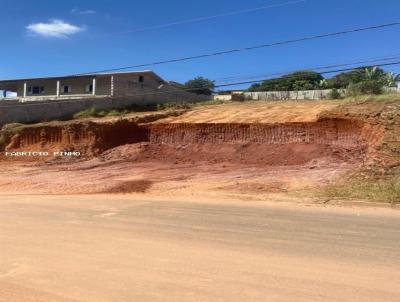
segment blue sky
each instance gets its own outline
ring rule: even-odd
[[[383,23],[400,21],[400,0],[312,0],[245,13],[178,25],[141,31],[134,30],[187,19],[210,16],[275,4],[291,2],[290,0],[221,0],[185,1],[181,0],[127,1],[115,0],[55,1],[1,0],[0,32],[2,37],[0,79],[63,75],[143,63],[265,43],[296,38],[312,34],[319,34]],[[400,54],[400,26],[386,29],[263,49],[199,60],[149,67],[166,79],[182,82],[199,75],[213,79],[268,74],[323,65],[356,61],[361,59]],[[390,67],[391,71],[400,72],[399,67]]]

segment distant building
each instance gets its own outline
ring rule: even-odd
[[[32,78],[9,80],[0,80],[0,88],[3,92],[1,96],[4,98],[16,98],[23,102],[41,100],[51,100],[79,98],[77,99],[104,97],[124,97],[129,96],[136,97],[151,94],[155,95],[160,93],[169,92],[178,93],[183,97],[188,97],[190,94],[179,88],[177,84],[171,84],[163,79],[155,73],[151,71],[137,71],[133,72],[105,73],[88,74],[72,76]]]

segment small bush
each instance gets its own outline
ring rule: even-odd
[[[335,100],[337,99],[341,99],[341,96],[342,98],[340,91],[339,93],[338,89],[334,88],[328,93],[328,98],[331,99]]]
[[[224,104],[232,102],[230,101],[218,99],[214,99],[212,100],[200,102],[195,105],[200,106],[204,106],[213,105],[217,105]]]
[[[107,112],[105,116],[109,117],[118,116],[124,115],[129,113],[129,111],[127,110],[121,110],[123,111],[115,110],[111,110]]]
[[[357,83],[352,83],[348,86],[347,91],[347,95],[350,96],[356,96],[370,94],[379,95],[377,94],[382,94],[383,92],[384,85],[380,82],[372,80],[367,80]]]
[[[157,104],[157,110],[175,109],[191,109],[193,106],[194,105],[189,103],[183,102],[170,102],[166,103],[161,103]]]
[[[87,109],[77,113],[72,117],[75,119],[89,118],[98,117],[107,117],[120,116],[126,114],[127,114],[131,111],[127,110],[118,110],[114,109],[110,110],[105,110],[99,111],[96,109],[92,107],[92,108]]]
[[[75,114],[74,114],[73,118],[75,119],[88,118],[92,117],[96,117],[100,116],[97,114],[99,114],[96,108],[92,107],[85,110],[79,112]]]

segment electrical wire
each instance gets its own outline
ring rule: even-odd
[[[238,85],[251,84],[260,83],[267,80],[272,80],[270,79],[263,79],[261,80],[253,81],[237,82],[226,84],[217,85],[215,86],[216,88],[223,87],[234,86]],[[328,71],[320,72],[321,76],[323,74],[327,74],[343,72],[350,71],[355,69],[357,69],[353,67],[353,68],[340,69]],[[377,64],[373,66],[375,67],[380,67],[389,66],[400,65],[400,61],[396,62],[394,62],[382,64]]]
[[[70,75],[68,76],[80,76],[90,74],[112,72],[130,69],[159,65],[193,60],[236,53],[258,49],[284,45],[297,43],[307,41],[320,39],[330,37],[345,35],[355,33],[381,29],[398,26],[400,25],[400,22],[393,22],[389,23],[371,26],[359,28],[355,28],[341,31],[315,35],[307,36],[300,38],[275,42],[271,43],[263,44],[241,48],[227,50],[210,53],[202,54],[193,56],[183,57],[174,59],[164,60],[141,64],[107,69],[100,70]]]
[[[391,57],[376,57],[373,59],[368,59],[360,60],[355,62],[347,63],[339,63],[326,66],[319,66],[307,69],[305,68],[299,68],[277,73],[269,74],[261,74],[249,76],[237,76],[218,78],[214,79],[215,82],[219,82],[224,83],[225,81],[240,80],[253,79],[269,77],[274,76],[280,76],[284,75],[300,70],[311,70],[315,71],[332,68],[342,67],[362,64],[366,64],[389,61],[400,59],[400,55],[396,55]]]
[[[226,17],[236,15],[247,13],[264,10],[277,7],[281,7],[295,4],[307,2],[309,0],[295,0],[297,1],[292,1],[281,3],[279,3],[252,8],[224,13],[214,15],[189,19],[186,19],[168,23],[151,26],[142,27],[137,29],[130,30],[116,33],[113,33],[113,35],[119,35],[128,34],[132,33],[145,31],[149,30],[165,28],[173,26],[204,21],[218,18],[222,17]]]

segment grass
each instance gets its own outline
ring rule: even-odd
[[[208,101],[195,103],[179,102],[156,103],[142,104],[136,104],[123,109],[118,109],[98,110],[93,107],[77,113],[73,116],[74,119],[93,118],[120,116],[131,113],[138,112],[169,110],[174,109],[190,109],[201,106],[218,105],[229,103],[234,103],[234,101],[212,100]],[[394,93],[389,94],[375,95],[364,95],[334,100],[329,99],[317,101],[311,101],[305,100],[305,102],[324,102],[342,105],[352,103],[362,103],[370,101],[385,101],[400,100],[400,94]],[[287,103],[291,101],[282,101],[282,103]],[[258,102],[270,102],[268,101],[255,101]],[[300,101],[293,101],[297,103]],[[278,101],[274,101],[275,104]]]
[[[364,102],[385,102],[400,101],[400,93],[382,93],[384,94],[376,95],[362,95],[351,97],[347,97],[343,99],[346,103],[349,102],[363,103]]]
[[[366,200],[389,203],[393,205],[400,203],[400,174],[392,175],[383,179],[374,180],[370,179],[360,180],[353,180],[345,184],[336,184],[325,187],[321,192],[321,197],[325,197],[329,199],[351,199]]]
[[[92,107],[77,113],[73,116],[74,119],[78,119],[94,117],[108,117],[119,116],[124,115],[129,113],[129,111],[127,110],[117,110],[113,109],[109,110],[102,110],[100,111],[95,108]]]
[[[212,99],[214,100],[205,101],[197,103],[195,104],[198,106],[217,105],[219,105],[229,103],[233,103],[233,101],[221,100],[216,100]]]
[[[99,110],[93,107],[87,109],[74,114],[73,119],[96,118],[121,116],[131,113],[138,112],[160,111],[167,110],[188,109],[193,108],[194,104],[181,102],[169,102],[167,103],[155,103],[140,105],[135,104],[131,106],[124,109],[115,109]]]

